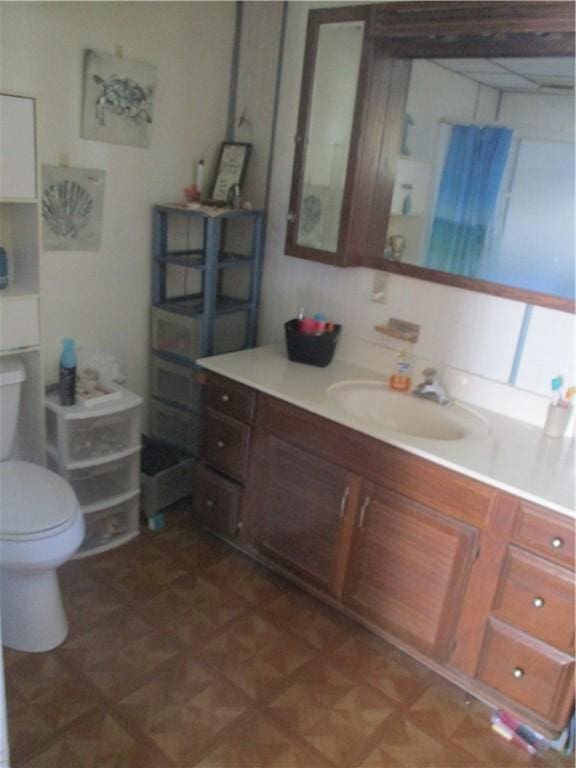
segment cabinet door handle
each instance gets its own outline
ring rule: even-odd
[[[228,394],[222,394],[220,400],[225,403],[228,402],[229,402],[230,398]]]
[[[350,491],[350,487],[348,484],[345,489],[341,498],[339,514],[340,518],[343,518],[347,501],[349,497]]]
[[[535,596],[532,601],[532,605],[536,608],[541,608],[545,605],[545,601],[542,597],[538,596]]]
[[[220,448],[221,449],[225,447],[225,443],[223,441],[219,440],[218,440],[216,444],[218,448]]]
[[[564,546],[564,542],[562,538],[560,537],[555,537],[553,538],[552,538],[550,543],[553,549],[560,549]]]
[[[521,679],[524,675],[525,673],[523,668],[519,667],[515,667],[513,671],[513,677],[516,679]]]
[[[207,499],[206,501],[206,505],[208,508],[212,508],[214,503],[212,499]]]
[[[360,513],[359,519],[358,528],[362,528],[363,526],[365,514],[368,507],[372,499],[368,496],[363,501]]]

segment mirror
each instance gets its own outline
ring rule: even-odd
[[[309,248],[330,251],[337,251],[341,213],[345,184],[364,31],[364,22],[360,21],[337,22],[319,25],[309,120],[304,158],[303,182],[298,219],[297,244]]]
[[[408,273],[424,278],[432,272],[516,288],[573,301],[575,292],[574,215],[575,156],[574,151],[574,57],[551,57],[418,59],[413,61],[383,259],[397,264],[420,269]]]

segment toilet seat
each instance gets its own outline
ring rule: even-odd
[[[76,497],[72,489],[64,479],[43,467],[26,462],[16,461],[0,463],[0,539],[7,541],[27,541],[51,537],[66,530],[74,523],[80,510]]]

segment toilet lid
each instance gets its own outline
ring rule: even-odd
[[[4,538],[26,538],[45,533],[54,532],[56,528],[66,527],[72,522],[78,509],[78,502],[72,489],[64,479],[43,467],[26,462],[11,461],[0,464],[0,536]]]

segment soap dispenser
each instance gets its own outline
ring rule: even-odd
[[[410,362],[407,348],[403,348],[400,353],[397,360],[395,373],[390,377],[389,384],[390,388],[397,391],[405,392],[409,390],[411,385],[411,379],[409,374],[410,370]]]

